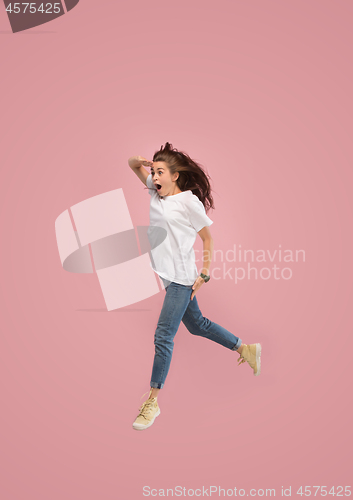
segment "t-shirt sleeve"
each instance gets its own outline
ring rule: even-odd
[[[206,214],[205,207],[196,195],[193,195],[188,201],[187,206],[189,217],[190,222],[193,228],[198,232],[205,226],[210,226],[213,222]]]
[[[152,179],[152,174],[148,174],[150,175],[146,178],[146,186],[147,184],[149,194],[151,195],[157,191],[156,187],[155,187],[153,182]]]

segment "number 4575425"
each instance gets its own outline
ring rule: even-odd
[[[298,495],[311,496],[311,495],[316,496],[324,496],[328,495],[339,496],[351,496],[351,486],[347,486],[343,487],[343,486],[332,487],[327,491],[328,486],[304,486],[306,487],[301,486],[297,492]],[[303,490],[304,487],[304,492]]]
[[[57,2],[53,4],[51,3],[45,3],[46,7],[44,9],[44,3],[40,4],[37,9],[36,3],[16,2],[15,3],[11,3],[6,7],[6,11],[10,13],[26,13],[27,9],[29,13],[34,13],[38,12],[45,13],[55,13],[57,14],[61,12],[61,3]],[[22,6],[22,11],[20,10]],[[54,10],[50,9],[54,8]]]

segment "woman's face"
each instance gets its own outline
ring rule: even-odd
[[[151,168],[152,180],[157,189],[157,192],[162,196],[167,196],[173,194],[177,188],[176,184],[176,180],[180,174],[175,173],[172,177],[166,163],[161,161],[157,162],[153,162],[153,166]]]

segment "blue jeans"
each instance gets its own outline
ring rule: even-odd
[[[170,366],[174,344],[174,339],[181,321],[182,321],[190,333],[207,338],[222,345],[231,350],[237,350],[242,343],[241,339],[235,336],[224,328],[204,317],[201,312],[197,303],[196,294],[192,300],[190,300],[193,285],[183,285],[173,282],[167,282],[162,278],[166,287],[165,289],[166,293],[154,337],[155,353],[150,386],[154,388],[163,388]],[[167,287],[165,283],[169,283]]]

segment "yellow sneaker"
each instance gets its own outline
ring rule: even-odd
[[[261,373],[261,362],[260,358],[261,354],[261,350],[262,348],[260,343],[255,344],[249,344],[251,345],[242,344],[243,346],[242,352],[238,360],[238,366],[246,361],[248,362],[251,367],[254,371],[254,375],[257,376]]]
[[[151,426],[154,422],[155,418],[160,414],[160,409],[157,402],[157,398],[148,398],[142,405],[139,410],[139,413],[135,420],[133,424],[133,429],[138,430],[142,430],[146,429]],[[151,395],[152,390],[151,388],[149,395]]]

